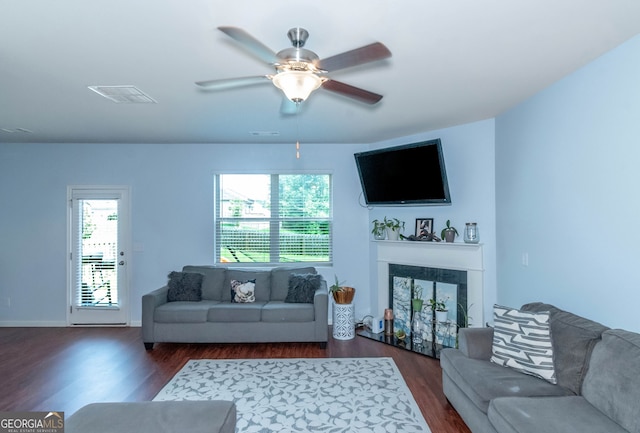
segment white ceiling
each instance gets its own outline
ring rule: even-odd
[[[368,143],[494,117],[640,32],[640,0],[281,0],[259,1],[237,0],[0,0],[0,142],[209,143],[291,142]],[[280,115],[281,92],[269,83],[245,88],[214,92],[198,89],[194,81],[273,73],[273,69],[247,53],[216,27],[239,26],[276,52],[291,45],[285,34],[291,27],[304,27],[311,33],[305,47],[323,58],[380,40],[394,54],[390,59],[329,74],[332,78],[384,95],[379,105],[368,106],[320,89],[309,97],[298,116]],[[158,104],[116,104],[87,89],[93,85],[134,85],[156,100]],[[274,136],[252,136],[255,131],[280,133]]]

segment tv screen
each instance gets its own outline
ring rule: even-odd
[[[440,139],[426,141],[354,154],[366,204],[374,206],[379,205],[450,205],[451,201]]]

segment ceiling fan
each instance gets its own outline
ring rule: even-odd
[[[323,59],[319,58],[317,54],[303,47],[309,35],[308,31],[302,28],[291,28],[287,34],[293,46],[282,50],[276,53],[241,28],[223,26],[218,28],[256,56],[275,68],[274,74],[201,81],[194,83],[199,86],[211,90],[221,90],[270,82],[283,91],[286,98],[285,102],[293,102],[296,106],[307,99],[312,92],[320,87],[326,90],[369,104],[374,104],[382,100],[382,95],[331,79],[327,76],[327,72],[343,69],[391,57],[391,53],[384,44],[377,42]]]

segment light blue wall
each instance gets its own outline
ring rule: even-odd
[[[321,270],[329,281],[335,273],[348,277],[354,286],[363,288],[358,295],[358,310],[367,311],[369,303],[368,284],[368,232],[361,222],[367,219],[367,211],[358,205],[359,183],[352,155],[363,146],[302,144],[301,159],[296,161],[294,144],[259,145],[73,144],[0,144],[0,291],[0,325],[66,325],[67,246],[66,193],[67,185],[127,185],[131,186],[132,241],[136,250],[130,259],[131,287],[131,318],[134,323],[140,321],[140,299],[143,294],[163,285],[169,272],[180,268],[185,264],[211,264],[213,259],[212,203],[213,173],[218,170],[250,171],[255,170],[326,170],[334,174],[334,257],[335,267]]]
[[[629,41],[496,119],[496,173],[498,302],[515,307],[525,302],[541,300],[599,321],[606,325],[640,331],[637,308],[640,303],[640,285],[637,272],[640,262],[640,36]],[[522,253],[528,253],[529,266],[522,266]]]
[[[0,325],[44,325],[65,326],[66,320],[67,254],[66,190],[68,185],[127,185],[131,186],[132,240],[134,250],[129,261],[131,317],[134,324],[140,321],[140,299],[143,294],[164,284],[169,271],[179,269],[185,264],[212,264],[212,176],[215,171],[304,170],[329,170],[334,176],[334,266],[319,270],[331,282],[335,274],[358,289],[355,301],[357,319],[376,312],[375,267],[371,267],[370,221],[378,214],[398,217],[407,221],[410,227],[416,217],[435,217],[437,229],[448,217],[460,228],[468,219],[477,221],[481,229],[482,241],[488,244],[485,263],[490,306],[495,298],[495,273],[493,167],[493,120],[491,120],[372,145],[348,145],[302,144],[301,159],[296,161],[294,145],[287,144],[274,145],[106,144],[0,144],[0,233]],[[352,153],[374,147],[382,147],[436,137],[442,138],[454,205],[445,207],[399,208],[370,211],[361,205],[361,190]]]
[[[371,149],[387,147],[437,138],[441,139],[452,201],[451,206],[388,206],[371,208],[368,222],[370,232],[373,219],[396,218],[405,222],[405,235],[415,234],[415,218],[434,218],[434,228],[438,236],[448,219],[461,235],[455,242],[463,242],[462,237],[465,222],[477,222],[479,229],[480,241],[483,245],[484,263],[484,316],[490,315],[496,299],[495,247],[495,187],[494,120],[491,119],[413,136],[404,137],[371,145]],[[370,260],[372,285],[377,284],[376,263],[373,251]],[[385,306],[377,306],[375,301],[372,305],[372,310],[380,314]]]

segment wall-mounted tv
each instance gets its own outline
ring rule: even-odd
[[[371,206],[394,205],[450,205],[451,201],[440,138],[427,141],[358,153],[354,154],[366,204]]]

